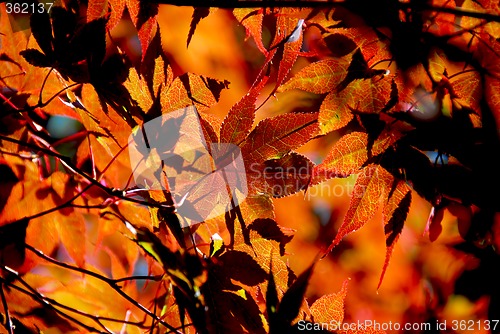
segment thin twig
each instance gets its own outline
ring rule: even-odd
[[[46,300],[46,298],[37,291],[21,278],[18,273],[8,267],[2,266],[2,270],[3,269],[11,274],[13,274],[16,278],[27,290],[23,289],[23,288],[16,285],[11,282],[9,282],[2,277],[0,277],[0,281],[2,281],[4,285],[7,285],[12,288],[24,293],[28,295],[39,302],[43,307],[47,307],[51,309],[63,317],[73,322],[86,329],[87,331],[100,333],[103,332],[91,326],[87,325],[67,314],[58,309]]]
[[[88,175],[77,167],[71,163],[70,158],[61,154],[53,149],[41,147],[40,146],[25,142],[12,138],[6,136],[0,135],[0,139],[3,140],[21,145],[22,146],[44,153],[59,159],[61,163],[73,173],[81,176],[91,183],[91,184],[96,186],[103,190],[111,196],[124,200],[144,205],[151,207],[162,208],[171,208],[171,205],[164,204],[146,201],[124,196],[123,191],[118,190],[107,187]]]
[[[85,274],[100,280],[106,283],[114,290],[125,299],[158,322],[169,329],[170,331],[178,333],[178,330],[161,319],[155,314],[124,292],[118,284],[116,284],[122,280],[117,280],[106,277],[89,270],[82,268],[77,267],[57,260],[51,257],[44,254],[44,253],[30,245],[25,244],[26,249],[30,250],[36,255],[50,262],[66,269]]]
[[[4,284],[1,284],[0,290],[0,294],[4,310],[5,314],[5,328],[7,329],[8,333],[9,334],[14,334],[13,329],[13,325],[12,321],[8,307],[7,301],[3,290]]]
[[[38,104],[39,105],[43,105],[42,98],[43,90],[48,79],[48,78],[54,69],[52,66],[49,71],[45,77],[42,83],[39,95]],[[59,95],[58,93],[57,95]]]

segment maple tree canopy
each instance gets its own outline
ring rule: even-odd
[[[498,275],[500,240],[500,202],[497,197],[500,109],[500,3],[488,0],[364,1],[163,1],[159,3],[134,0],[60,0],[53,2],[0,3],[0,323],[6,333],[293,333],[309,327],[325,333],[386,333],[385,329],[372,324],[393,321],[403,334],[405,323],[435,326],[446,322],[451,330],[500,331]],[[367,318],[375,320],[362,328],[348,325]]]

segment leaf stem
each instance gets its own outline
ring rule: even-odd
[[[45,77],[42,83],[40,90],[38,102],[38,105],[43,105],[42,98],[43,90],[48,79],[48,78],[52,72],[54,68],[52,66],[49,71]],[[57,95],[59,95],[58,93]]]

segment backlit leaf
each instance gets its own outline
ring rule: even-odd
[[[500,128],[500,95],[498,92],[500,88],[500,80],[496,78],[491,77],[487,77],[485,87],[485,93],[487,97],[487,101],[490,108],[491,109],[497,124],[497,128]]]
[[[272,60],[280,64],[276,76],[276,80],[275,87],[271,93],[274,94],[284,81],[298,57],[300,50],[301,52],[303,38],[302,29],[303,19],[298,19],[297,16],[299,11],[295,9],[287,9],[283,8],[280,13],[277,19],[277,33],[272,44],[274,46],[278,46],[278,51]]]
[[[435,82],[439,82],[442,78],[444,73],[446,70],[446,57],[443,53],[438,51],[435,51],[430,54],[429,61],[429,71],[430,75]]]
[[[278,92],[282,92],[294,89],[299,89],[318,94],[323,94],[333,90],[341,81],[345,77],[349,62],[343,58],[339,59],[328,59],[319,61],[311,64],[301,70],[292,78],[278,89]]]
[[[131,96],[137,103],[141,109],[145,112],[149,111],[153,104],[153,101],[148,91],[146,82],[143,78],[139,77],[139,75],[134,67],[129,68],[129,73],[128,80],[124,84]]]
[[[460,22],[460,26],[466,29],[477,28],[474,30],[482,30],[486,32],[495,38],[500,38],[500,24],[499,22],[484,20],[466,15],[461,18]],[[481,1],[465,0],[461,6],[463,9],[468,10],[473,12],[477,12],[500,13],[499,5],[493,1]]]
[[[225,87],[229,84],[225,82],[217,91],[212,91],[207,82],[212,78],[207,78],[190,73],[186,73],[174,79],[171,85],[162,91],[160,98],[163,112],[176,110],[194,104],[198,110],[203,111],[214,105],[217,101],[216,96]]]
[[[0,25],[1,29],[0,40],[1,53],[0,62],[0,71],[1,85],[5,90],[3,94],[7,92],[13,103],[18,108],[23,108],[27,105],[33,106],[37,104],[39,100],[40,94],[43,102],[47,101],[64,88],[64,86],[57,76],[53,74],[47,77],[48,69],[31,66],[27,61],[20,53],[26,50],[25,54],[40,66],[48,65],[50,59],[42,55],[34,38],[28,40],[25,33],[21,30],[14,30],[9,19],[9,15],[5,14],[5,4],[0,4]],[[47,105],[42,108],[44,112],[51,115],[58,114],[74,116],[74,112],[67,106],[58,99],[54,99]],[[41,83],[47,78],[42,91]],[[49,39],[46,48],[51,43]],[[41,24],[46,26],[46,21]]]
[[[351,52],[356,47],[360,49],[365,59],[367,59],[370,66],[381,60],[390,58],[390,53],[372,27],[362,26],[357,26],[359,27],[345,28],[338,28],[338,27],[327,29],[332,33],[328,34],[325,34],[324,41],[328,48],[330,49],[334,56],[342,56]],[[342,36],[350,41],[354,44],[353,48],[350,43],[346,41],[342,41],[341,47],[348,47],[347,50],[341,50],[342,54],[338,54],[339,50],[336,48],[340,47],[332,37],[334,37],[338,40],[339,36]]]
[[[321,105],[318,119],[322,133],[327,133],[332,131],[337,130],[347,125],[352,119],[354,117],[349,107],[349,104],[346,104],[341,97],[341,95],[346,95],[345,91],[340,92],[332,91],[325,98]]]
[[[398,181],[394,189],[389,194],[390,196],[384,205],[383,209],[384,229],[386,237],[386,257],[379,282],[378,287],[380,287],[384,277],[385,272],[387,268],[395,245],[401,233],[408,214],[411,201],[411,188],[403,181]]]
[[[334,240],[327,250],[327,253],[337,245],[341,241],[343,237],[359,229],[374,216],[379,205],[379,201],[382,195],[388,192],[393,182],[393,176],[382,167],[378,165],[367,165],[359,174],[354,187],[352,196],[348,210]]]
[[[480,115],[481,111],[480,105],[480,101],[482,94],[482,87],[480,83],[480,76],[478,72],[472,72],[461,75],[457,75],[455,79],[450,81],[453,93],[457,95],[452,97],[454,102],[460,104],[461,106],[469,108],[479,115]],[[486,85],[485,90],[490,88]],[[493,97],[496,93],[492,93]],[[491,94],[487,94],[488,97]]]
[[[268,240],[278,241],[280,248],[280,255],[283,256],[285,255],[285,245],[291,241],[295,232],[295,230],[278,225],[273,219],[265,218],[258,218],[251,223],[248,227],[251,230],[258,231],[259,235]]]
[[[340,291],[335,294],[331,294],[322,296],[313,303],[310,308],[312,318],[315,323],[328,323],[332,322],[336,324],[342,324],[344,317],[344,301],[347,294],[347,287],[349,280],[345,280]]]
[[[241,146],[242,152],[248,169],[252,163],[263,161],[270,159],[278,159],[288,152],[301,146],[311,139],[317,132],[317,114],[298,114],[286,114],[262,120],[248,136]]]
[[[246,8],[236,8],[232,11],[237,20],[246,28],[247,36],[251,36],[255,41],[257,47],[262,54],[267,55],[268,51],[264,46],[262,40],[262,22],[264,15],[262,9]]]
[[[398,137],[391,133],[383,132],[375,141],[369,153],[368,146],[369,141],[368,134],[363,132],[353,132],[344,136],[338,140],[322,163],[316,166],[314,172],[313,184],[321,180],[326,177],[328,178],[334,176],[345,177],[354,173],[371,157],[376,156],[382,153],[396,141]]]
[[[87,22],[97,19],[104,16],[107,16],[109,10],[109,17],[107,25],[107,29],[112,30],[119,22],[122,16],[126,4],[126,0],[96,0],[92,1],[89,1],[87,9]]]
[[[308,283],[313,271],[315,263],[311,264],[304,272],[300,274],[285,293],[282,298],[279,305],[277,315],[285,324],[289,325],[299,314],[300,309],[303,302]]]
[[[260,164],[252,164],[247,171],[247,179],[249,192],[257,194],[267,194],[274,197],[282,197],[291,195],[299,191],[306,189],[311,179],[315,165],[306,157],[295,152],[291,152],[278,159],[267,160]]]
[[[216,8],[210,7],[195,7],[194,10],[187,39],[187,47],[189,47],[190,42],[196,29],[196,27],[202,19],[207,17],[210,13],[217,9]]]
[[[267,81],[268,77],[263,77],[261,81],[254,85],[244,97],[230,109],[222,124],[220,132],[220,139],[222,143],[231,143],[238,144],[242,142],[251,131],[255,117],[256,108],[255,103],[258,97]]]
[[[234,249],[246,253],[251,254],[260,267],[266,272],[270,271],[270,262],[272,258],[273,270],[275,274],[276,286],[281,291],[285,291],[288,286],[288,268],[285,262],[280,256],[280,242],[267,238],[270,236],[256,224],[253,228],[249,229],[249,238],[251,241],[251,246],[246,243],[239,227],[236,227]],[[266,286],[261,282],[260,287]]]
[[[125,0],[127,8],[129,12],[131,19],[135,26],[138,32],[138,36],[141,46],[142,56],[143,60],[150,42],[152,38],[155,34],[157,27],[158,4],[146,2],[144,2],[137,0]]]

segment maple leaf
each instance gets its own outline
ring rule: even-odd
[[[194,10],[192,17],[192,20],[190,25],[190,29],[188,33],[187,41],[186,46],[189,47],[190,42],[195,32],[197,26],[202,19],[206,18],[209,14],[214,12],[217,8],[211,7],[195,7]]]
[[[236,209],[229,212],[225,218],[218,217],[207,222],[198,231],[203,230],[212,231],[203,238],[212,238],[212,234],[217,225],[224,225],[228,227],[220,231],[226,233],[232,233],[232,240],[228,242],[218,251],[211,255],[218,261],[219,257],[224,256],[223,250],[231,252],[237,251],[238,257],[244,257],[249,259],[241,261],[247,262],[253,258],[252,264],[248,267],[241,264],[233,264],[241,271],[236,276],[233,272],[233,265],[217,266],[218,270],[212,274],[220,278],[211,281],[211,295],[215,300],[216,307],[211,310],[212,316],[219,323],[219,327],[232,331],[237,329],[241,332],[241,327],[259,332],[263,329],[255,325],[262,322],[254,317],[261,313],[255,308],[254,303],[262,299],[261,292],[265,289],[267,273],[262,278],[259,273],[256,278],[245,277],[251,274],[244,268],[253,268],[251,272],[266,273],[271,271],[270,264],[272,260],[279,295],[288,288],[288,283],[294,275],[279,254],[284,254],[284,247],[290,241],[293,231],[279,226],[274,219],[274,213],[272,202],[266,196],[249,196],[238,207],[240,214],[235,213]],[[227,312],[231,304],[247,310],[247,314],[242,314],[239,310],[235,312]],[[244,284],[240,287],[230,284],[232,276]],[[229,223],[233,214],[235,215],[234,219],[243,220],[242,224]],[[232,293],[230,294],[214,294],[221,289]],[[222,323],[217,319],[226,319]],[[205,236],[202,232],[200,236]],[[257,267],[253,261],[257,263]]]
[[[401,233],[408,214],[411,201],[411,189],[405,182],[400,180],[388,194],[389,196],[383,208],[384,229],[386,237],[386,256],[379,282],[378,287],[379,288],[382,282],[386,270],[389,264],[390,258],[395,245]]]
[[[398,140],[398,135],[392,132],[383,132],[374,142],[369,151],[369,135],[364,132],[351,132],[338,140],[321,164],[317,165],[314,169],[314,175],[311,181],[312,185],[318,183],[328,178],[336,176],[339,177],[346,177],[354,173],[366,163],[367,159],[381,154]]]
[[[2,94],[9,99],[14,109],[27,109],[25,116],[28,120],[37,120],[36,116],[29,106],[35,106],[45,102],[45,105],[40,106],[44,113],[52,115],[59,114],[74,117],[74,112],[59,99],[53,99],[54,95],[58,95],[65,86],[56,75],[48,75],[48,70],[37,67],[31,66],[19,53],[27,47],[34,47],[34,39],[28,40],[22,31],[16,31],[16,28],[12,26],[8,16],[5,11],[5,5],[1,4],[0,9],[3,15],[0,15],[0,25],[2,33],[0,36],[0,43],[2,47],[2,51],[0,59],[0,74],[2,90]],[[45,86],[40,84],[45,81]]]
[[[249,194],[242,203],[239,203],[237,209],[241,215],[237,217],[235,213],[236,208],[224,217],[220,216],[205,221],[203,225],[204,229],[198,229],[197,234],[205,240],[210,241],[216,232],[228,247],[233,248],[237,239],[241,242],[245,242],[249,232],[247,227],[253,222],[258,219],[267,219],[274,220],[275,218],[273,202],[269,196],[261,195],[253,195]],[[237,229],[235,222],[237,218],[241,226]],[[241,230],[241,236],[234,235]],[[260,231],[260,228],[254,228],[255,232]],[[262,232],[267,236],[268,232]],[[244,237],[243,232],[246,233]]]
[[[326,255],[341,241],[343,237],[355,231],[360,228],[369,220],[374,216],[378,207],[379,200],[384,193],[385,195],[392,185],[394,177],[381,166],[371,164],[363,168],[356,181],[348,210],[334,240],[326,251]]]
[[[48,179],[40,180],[37,171],[27,169],[24,175],[17,176],[19,181],[13,184],[7,199],[2,199],[5,203],[0,220],[0,225],[11,224],[19,224],[25,221],[29,223],[26,230],[26,243],[37,247],[49,253],[56,247],[59,240],[64,244],[68,252],[76,262],[78,266],[83,267],[85,263],[85,243],[80,242],[85,232],[85,223],[82,215],[70,207],[66,207],[69,200],[75,196],[76,191],[68,175],[61,172],[54,172]],[[18,272],[28,272],[36,263],[36,257],[30,254],[23,263],[19,263]],[[14,164],[18,165],[16,169],[20,167],[19,161],[13,160]]]
[[[129,73],[127,81],[125,81],[124,85],[129,92],[131,97],[145,113],[149,112],[153,106],[154,103],[153,98],[144,77],[140,77],[135,68],[131,67],[129,70]],[[156,73],[164,69],[159,70],[155,70]],[[159,67],[162,65],[158,65]]]
[[[251,130],[254,122],[256,109],[255,104],[258,96],[264,87],[269,77],[263,77],[258,83],[254,84],[246,95],[230,109],[221,126],[220,133],[220,140],[224,143],[232,143],[239,145],[247,136]]]
[[[266,302],[267,314],[269,322],[269,333],[280,333],[284,331],[290,332],[294,327],[293,322],[299,315],[301,308],[304,303],[304,296],[316,262],[313,262],[304,272],[299,275],[282,296],[281,300],[278,300],[278,293],[274,277],[272,271],[269,272],[269,277],[266,292]]]
[[[96,91],[92,85],[86,84],[82,86],[81,95],[81,101],[75,109],[80,116],[82,123],[88,132],[88,141],[83,141],[78,150],[77,156],[80,164],[89,157],[98,171],[107,171],[106,178],[109,182],[118,188],[127,183],[131,173],[130,164],[128,155],[121,153],[128,142],[128,137],[130,134],[130,127],[127,123],[118,113],[110,112],[106,113]],[[125,171],[129,171],[128,175]]]
[[[278,159],[288,152],[301,146],[311,139],[317,132],[317,114],[313,113],[309,114],[303,114],[298,113],[294,114],[288,114],[280,115],[262,120],[248,136],[241,145],[241,149],[247,166],[251,166],[252,163],[273,159]]]
[[[53,67],[57,69],[64,77],[73,79],[78,82],[89,82],[92,76],[97,74],[96,68],[100,67],[104,59],[106,46],[105,41],[105,28],[106,20],[102,18],[97,19],[83,25],[71,24],[63,24],[63,20],[77,21],[77,15],[60,7],[54,7],[50,16],[46,13],[36,13],[31,16],[30,23],[35,38],[42,51],[31,49],[24,50],[20,53],[34,65],[41,65]],[[85,61],[85,67],[79,62]]]
[[[479,43],[477,55],[480,60],[481,64],[487,71],[487,75],[484,76],[485,81],[484,86],[484,95],[493,117],[495,119],[498,129],[500,125],[500,98],[497,89],[500,85],[500,81],[497,76],[500,72],[500,67],[498,61],[498,56],[500,49],[500,43],[487,34],[482,36],[487,43]]]
[[[462,107],[469,108],[475,112],[476,114],[481,115],[480,100],[483,93],[481,85],[479,84],[480,80],[480,76],[478,72],[472,72],[464,75],[457,75],[454,79],[450,80],[451,87],[453,92],[452,101],[453,103],[458,104]],[[485,91],[487,88],[490,85],[485,85]],[[488,97],[489,94],[485,92]],[[491,94],[495,95],[494,93]]]
[[[141,45],[142,57],[143,61],[145,56],[149,45],[158,28],[157,20],[158,10],[158,4],[146,2],[144,2],[137,0],[125,0],[127,8],[129,12],[131,19],[135,26],[137,30],[138,37]]]
[[[120,21],[122,17],[125,8],[126,2],[125,0],[94,0],[89,2],[87,8],[87,22],[110,15],[107,23],[107,29],[112,30]]]
[[[264,332],[263,316],[257,305],[260,293],[266,283],[267,274],[270,270],[269,264],[272,258],[273,266],[277,273],[278,288],[283,291],[287,288],[289,277],[288,268],[284,262],[279,256],[280,249],[291,239],[291,232],[278,226],[274,220],[269,218],[256,220],[244,230],[238,226],[234,225],[234,246],[223,247],[224,251],[215,252],[212,257],[217,265],[212,267],[209,275],[206,295],[213,300],[214,307],[210,310],[213,323],[223,332],[248,331],[259,333]],[[262,198],[255,198],[247,197],[241,210],[246,213],[247,209],[255,209]],[[245,240],[244,233],[249,233],[249,239],[253,242],[249,246]],[[249,200],[252,202],[252,206],[244,204]],[[261,212],[259,216],[265,216]],[[235,284],[237,282],[243,285]]]
[[[324,34],[323,41],[335,57],[339,57],[343,56],[355,50],[355,48],[359,48],[365,59],[367,59],[370,66],[384,59],[391,59],[390,53],[384,42],[371,27],[363,26],[347,28],[336,27],[327,29],[328,32]],[[340,49],[338,44],[340,39]]]
[[[465,16],[460,19],[460,26],[465,29],[471,29],[475,28],[476,32],[478,30],[489,34],[495,38],[500,37],[500,26],[499,22],[496,22],[472,17],[470,16]],[[463,9],[475,12],[480,12],[498,13],[500,12],[498,4],[488,1],[479,1],[465,0],[461,6]]]
[[[257,232],[261,236],[265,239],[275,241],[279,243],[280,253],[281,257],[285,255],[285,248],[286,244],[290,242],[293,237],[295,230],[278,225],[273,219],[267,218],[257,218],[248,226],[249,230],[253,230]]]
[[[262,39],[262,21],[264,17],[264,13],[263,10],[248,8],[236,8],[232,11],[237,20],[244,26],[246,30],[247,36],[252,36],[256,44],[259,51],[266,55],[269,53],[263,44]]]
[[[174,295],[179,306],[182,310],[187,310],[191,319],[194,323],[196,328],[206,329],[205,308],[205,302],[200,292],[201,286],[207,281],[207,274],[204,265],[198,257],[191,254],[187,253],[182,249],[173,252],[165,246],[157,236],[146,228],[140,228],[138,229],[132,228],[135,235],[135,242],[148,254],[161,264],[173,285],[174,285]]]
[[[290,239],[283,235],[268,232],[272,231],[276,231],[281,228],[273,220],[266,220],[269,225],[264,227],[259,221],[254,225],[253,223],[248,226],[245,232],[240,228],[235,227],[235,239],[233,249],[251,254],[254,259],[265,272],[269,272],[271,269],[269,264],[272,258],[273,269],[276,274],[276,278],[277,286],[281,291],[285,291],[288,286],[289,276],[289,270],[284,260],[280,257],[281,249],[284,245],[285,239]],[[251,242],[250,246],[246,241],[243,233],[248,233],[248,238]],[[264,282],[260,282],[261,288]],[[288,231],[289,235],[292,231]]]
[[[249,18],[248,26],[244,24],[247,29],[247,36],[251,34],[254,38],[260,51],[265,55],[265,60],[261,70],[258,76],[258,82],[269,75],[269,66],[275,63],[279,64],[278,69],[270,74],[271,79],[275,84],[273,89],[263,104],[276,92],[284,81],[298,57],[301,49],[303,40],[302,31],[305,13],[292,8],[281,8],[278,13],[274,13],[271,15],[266,15],[261,11],[249,11],[245,9],[234,9],[233,14],[242,22]],[[276,32],[268,50],[263,46],[261,37],[262,29],[262,21],[265,15],[276,21]]]
[[[311,64],[302,69],[278,89],[278,92],[284,92],[293,89],[299,89],[318,94],[323,94],[331,91],[345,78],[349,64],[349,61],[344,58],[338,59],[327,59],[318,61]]]
[[[163,112],[171,111],[186,107],[194,103],[200,111],[206,110],[217,102],[221,90],[228,87],[229,82],[225,81],[219,81],[215,79],[205,77],[189,73],[186,73],[173,80],[170,86],[161,91],[160,101]]]
[[[234,287],[231,289],[227,289],[216,280],[222,276],[212,276],[207,287],[210,287],[210,293],[213,293],[213,298],[210,294],[208,297],[213,299],[212,306],[209,310],[213,322],[212,326],[222,333],[248,332],[257,333],[265,333],[264,326],[261,313],[257,304],[252,296],[246,289]],[[222,278],[225,279],[227,275]]]
[[[128,71],[129,64],[126,57],[120,52],[114,53],[106,58],[106,18],[99,18],[84,24],[76,24],[78,17],[76,13],[60,7],[54,7],[50,16],[46,13],[36,13],[31,16],[30,22],[36,41],[43,52],[33,48],[29,48],[20,52],[25,59],[33,65],[39,66],[52,67],[56,69],[64,79],[70,79],[76,82],[93,84],[99,94],[99,98],[108,104],[125,119],[132,126],[136,124],[131,115],[138,116],[137,111],[132,104],[128,91],[122,85]],[[69,20],[71,24],[62,23]]]
[[[345,127],[353,117],[352,111],[363,113],[377,113],[391,109],[397,103],[397,87],[389,78],[385,77],[386,71],[382,70],[369,68],[359,47],[351,55],[337,59],[326,59],[309,65],[300,71],[290,80],[280,87],[278,91],[287,91],[291,89],[299,89],[318,94],[328,93],[321,105],[318,119],[321,131],[324,134]]]
[[[344,319],[344,301],[347,294],[347,286],[350,279],[346,279],[343,283],[341,290],[337,293],[334,294],[324,295],[319,298],[310,306],[311,317],[314,323],[328,323],[332,322],[340,325]]]
[[[340,94],[336,92],[331,92],[326,96],[321,105],[318,119],[322,132],[325,133],[340,129],[347,125],[354,117],[350,107],[353,101],[358,101],[354,98],[351,98],[351,93],[343,91]],[[346,101],[346,96],[351,101]]]
[[[299,10],[293,9],[282,8],[278,16],[276,25],[277,32],[270,48],[277,48],[277,52],[273,56],[273,60],[280,64],[276,73],[275,86],[270,95],[274,94],[285,80],[296,60],[302,47],[303,36],[302,32],[304,19],[302,18],[306,13],[300,14]]]
[[[291,152],[278,159],[267,160],[260,164],[252,164],[250,168],[247,172],[247,181],[249,185],[248,189],[251,194],[267,194],[276,198],[291,195],[299,191],[306,189],[310,182],[313,172],[315,166],[308,158],[295,152]]]

